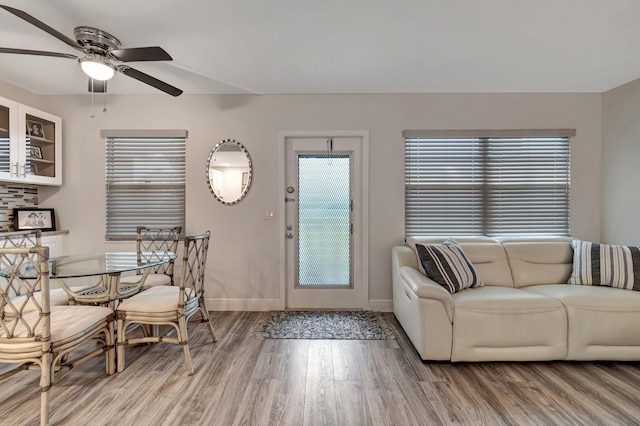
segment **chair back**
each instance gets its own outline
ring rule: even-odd
[[[7,232],[0,233],[0,248],[32,247],[41,245],[41,235],[42,231],[38,229],[30,230]]]
[[[182,274],[180,284],[180,300],[184,300],[191,301],[196,300],[204,293],[204,282],[205,268],[209,242],[210,236],[210,230],[205,233],[195,236],[186,236],[184,240],[184,248],[182,268]]]
[[[0,360],[10,361],[11,351],[5,352],[7,342],[19,344],[32,342],[41,343],[41,348],[43,352],[49,351],[50,341],[50,317],[48,247],[37,246],[13,248],[0,247],[0,295],[2,307],[0,311]],[[20,298],[13,298],[14,294],[25,296]]]
[[[41,245],[41,230],[30,230],[0,233],[0,248],[10,248],[33,247]],[[21,296],[22,294],[15,291],[20,289],[18,286],[15,290],[10,286],[8,296],[11,297]]]
[[[156,255],[157,252],[170,252],[177,253],[178,246],[182,230],[181,226],[166,229],[160,228],[150,228],[143,226],[138,226],[136,242],[137,247],[138,261],[143,262],[149,262],[158,260],[161,256]],[[174,264],[174,259],[169,262],[159,265],[152,268],[152,273],[161,274],[165,274],[171,277],[171,283],[173,286]],[[141,270],[136,273],[141,274]]]

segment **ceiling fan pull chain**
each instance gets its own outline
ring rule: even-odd
[[[105,113],[107,112],[106,103],[106,98],[107,94],[106,93],[106,89],[105,92],[103,94],[103,113]]]
[[[94,83],[94,79],[92,78],[90,78],[91,84],[91,112],[90,116],[91,118],[95,118],[94,107],[94,86],[93,88]]]

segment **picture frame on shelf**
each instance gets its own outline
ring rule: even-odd
[[[37,229],[44,231],[55,231],[55,214],[53,208],[13,208],[14,231]]]
[[[43,159],[43,156],[41,147],[35,146],[30,146],[29,149],[29,155],[31,158],[42,159]]]
[[[27,129],[26,130],[28,135],[44,139],[45,138],[44,127],[43,123],[36,121],[32,120],[28,120],[26,121],[27,125]]]

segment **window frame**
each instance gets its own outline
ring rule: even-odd
[[[100,135],[105,141],[105,241],[136,241],[136,226],[142,225],[154,228],[169,228],[180,225],[185,230],[186,180],[186,141],[188,134],[186,130],[103,130]],[[138,167],[141,161],[137,157],[132,161],[126,158],[125,151],[151,160]],[[127,205],[134,194],[138,204]],[[165,155],[156,152],[160,145],[166,151]],[[115,146],[117,142],[127,145]],[[138,193],[142,195],[138,201]]]
[[[405,237],[420,235],[463,236],[485,236],[498,237],[531,235],[544,236],[569,236],[570,232],[571,138],[575,136],[575,129],[552,129],[548,130],[409,130],[403,132],[405,147]],[[534,203],[530,200],[539,200],[545,206],[537,211],[537,224],[526,230],[523,224],[529,221],[530,216],[523,220],[523,206]],[[531,162],[518,157],[518,145],[526,146],[535,142],[540,143],[539,152],[533,153]],[[497,151],[510,158],[505,161],[505,172],[488,161]],[[491,193],[498,194],[506,200],[503,210],[493,210],[490,204],[496,200]],[[472,148],[456,150],[448,141],[459,143],[467,142]],[[431,139],[437,144],[429,148],[421,147],[419,142]],[[518,202],[517,198],[531,194],[532,199]],[[520,164],[525,165],[530,164],[530,169],[513,169]],[[450,161],[451,167],[442,167],[443,161]],[[433,208],[425,210],[424,203],[431,203]],[[555,147],[558,151],[557,158],[555,152],[544,146]],[[562,212],[562,217],[555,218],[556,211]],[[509,194],[508,187],[517,188]],[[513,197],[516,201],[510,204],[509,197]],[[456,174],[456,167],[464,172]],[[545,197],[553,199],[548,203]],[[474,184],[463,182],[467,179]],[[434,168],[429,169],[429,161]],[[516,181],[509,184],[508,179]],[[474,162],[475,169],[469,162]]]

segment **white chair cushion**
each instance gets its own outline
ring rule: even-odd
[[[167,286],[171,284],[171,277],[165,274],[157,274],[149,273],[146,279],[144,284],[143,289],[148,289],[152,287],[161,286]],[[134,275],[130,276],[122,277],[120,281],[121,284],[134,284],[138,282],[142,277],[142,275]]]
[[[59,343],[71,341],[81,338],[87,331],[94,328],[102,322],[114,312],[109,308],[104,307],[76,305],[74,306],[56,306],[52,307],[50,316],[52,345],[55,347]],[[6,343],[0,343],[0,352],[7,352],[26,351],[41,347],[41,342],[29,342],[18,344],[8,342]],[[27,331],[23,324],[18,324],[14,332],[14,337],[27,337]],[[33,324],[36,318],[39,314],[36,312],[31,312],[24,316],[27,323]],[[0,338],[6,338],[7,335],[5,330],[0,330]]]
[[[51,312],[51,327],[52,341],[54,346],[59,342],[75,338],[79,338],[86,330],[94,327],[114,312],[108,307],[76,305],[73,306],[60,306],[52,307]]]
[[[121,311],[134,312],[155,313],[167,313],[177,311],[178,307],[178,301],[180,288],[175,286],[158,286],[143,291],[127,299],[123,300],[116,310]],[[189,293],[185,289],[185,297]]]

